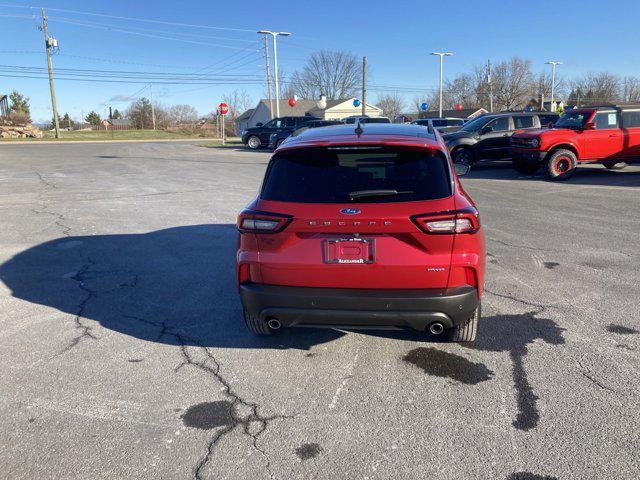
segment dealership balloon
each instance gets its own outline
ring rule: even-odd
[[[294,107],[296,104],[296,100],[293,98],[292,98],[288,100],[288,105],[289,103],[290,107]]]
[[[324,94],[321,94],[320,98],[316,105],[317,105],[318,108],[322,110],[326,109],[327,106],[326,97]]]
[[[361,103],[359,99],[354,99],[353,102],[354,107],[356,107],[360,106]]]
[[[462,110],[462,105],[460,104],[458,104],[455,106],[456,110]]]
[[[425,111],[428,109],[428,104],[425,102],[423,102],[420,107],[421,107],[422,110]]]

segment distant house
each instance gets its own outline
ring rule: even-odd
[[[122,118],[118,119],[112,119],[110,120],[110,124],[115,127],[132,127],[132,121],[129,119]]]
[[[341,120],[347,117],[355,115],[360,115],[362,111],[362,106],[355,107],[353,104],[354,98],[347,99],[326,100],[326,109],[321,109],[317,107],[318,100],[298,99],[293,107],[289,105],[289,100],[280,100],[280,116],[303,116],[307,115],[326,120]],[[274,108],[272,113],[268,99],[261,99],[255,108],[247,110],[235,119],[237,132],[240,134],[242,130],[264,124],[276,116],[275,107],[275,100],[273,100]],[[372,117],[382,116],[383,112],[380,108],[367,103],[366,114]]]
[[[8,116],[9,112],[8,96],[3,94],[0,94],[0,117],[4,117]]]
[[[236,132],[239,137],[241,132],[251,126],[249,122],[256,108],[252,108],[247,110],[235,119],[236,127]]]
[[[113,130],[125,130],[134,129],[133,124],[131,120],[122,118],[120,119],[105,119],[100,122],[100,125],[106,129]]]
[[[325,109],[319,109],[316,104],[307,114],[326,120],[341,120],[347,117],[362,114],[362,105],[354,106],[354,102],[355,98],[346,99],[328,100],[326,101],[327,105]],[[371,104],[367,103],[366,106],[366,115],[373,117],[379,117],[383,115],[383,110]]]

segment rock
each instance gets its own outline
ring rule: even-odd
[[[44,135],[42,131],[33,125],[29,124],[30,125],[0,125],[0,137],[5,138],[42,138]]]

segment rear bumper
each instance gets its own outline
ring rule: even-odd
[[[277,318],[283,326],[315,326],[353,328],[411,328],[422,331],[431,323],[437,321],[442,323],[447,327],[452,327],[465,321],[471,317],[478,305],[478,293],[475,287],[465,286],[448,289],[421,289],[393,290],[316,288],[279,286],[246,283],[239,286],[243,306],[252,314],[265,321],[270,318]]]
[[[510,155],[512,160],[528,162],[539,162],[543,161],[547,154],[547,151],[541,151],[536,149],[511,147],[510,151]]]

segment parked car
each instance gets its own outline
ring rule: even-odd
[[[243,144],[247,146],[251,149],[256,149],[268,146],[271,134],[287,129],[297,129],[305,123],[312,120],[319,120],[318,118],[310,116],[287,116],[275,118],[263,125],[259,123],[254,127],[243,130],[241,136]]]
[[[454,132],[460,130],[464,124],[464,120],[459,118],[443,118],[437,117],[435,118],[431,118],[417,119],[411,122],[411,124],[414,124],[437,129],[440,133],[450,132]]]
[[[270,335],[282,327],[296,326],[406,328],[429,332],[462,342],[474,340],[480,315],[485,265],[485,241],[477,208],[459,182],[457,175],[467,173],[469,166],[451,164],[440,135],[414,125],[370,124],[357,131],[352,124],[309,129],[287,140],[271,157],[259,194],[238,217],[237,280],[247,328],[257,335]]]
[[[513,135],[511,142],[514,167],[521,173],[534,173],[542,166],[551,179],[558,180],[569,178],[574,172],[579,163],[599,162],[609,169],[621,169],[627,166],[628,162],[637,161],[640,157],[640,106],[615,106],[609,105],[594,107],[573,109],[564,113],[551,129],[520,132]]]
[[[505,113],[488,114],[482,115],[468,122],[457,132],[443,134],[444,139],[450,151],[454,163],[472,165],[481,160],[489,160],[508,159],[511,152],[510,138],[516,130],[537,129],[548,125],[556,121],[559,117],[558,113],[544,112],[503,112]]]
[[[371,117],[366,115],[364,116],[359,116],[355,115],[357,116],[352,116],[344,118],[343,121],[346,124],[354,124],[359,123],[363,124],[368,123],[391,123],[387,117]]]
[[[298,128],[285,128],[275,133],[271,134],[268,147],[273,149],[278,148],[282,143],[287,138],[293,133],[305,128],[315,128],[342,124],[342,122],[335,120],[311,120],[301,124]]]

